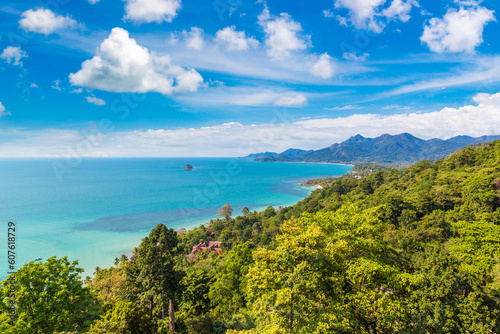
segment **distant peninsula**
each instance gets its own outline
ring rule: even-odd
[[[406,166],[422,160],[430,160],[434,161],[445,157],[458,149],[474,144],[479,144],[491,142],[500,139],[500,135],[496,136],[484,136],[475,138],[468,136],[457,136],[446,140],[438,139],[423,140],[407,133],[396,135],[385,134],[375,138],[366,138],[358,134],[339,144],[334,144],[324,149],[314,150],[289,149],[281,153],[269,152],[251,154],[245,157],[264,162],[316,162],[357,164],[371,162],[387,165],[399,165]]]

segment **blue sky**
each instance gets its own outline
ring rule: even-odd
[[[203,1],[171,0],[67,0],[7,1],[0,4],[0,157],[119,156],[239,156],[260,151],[282,151],[288,148],[318,149],[360,134],[373,137],[385,133],[409,132],[422,138],[448,138],[459,134],[475,136],[500,134],[500,45],[497,41],[500,28],[497,21],[498,3],[493,0],[343,0],[306,2],[302,1],[254,1],[225,0]]]

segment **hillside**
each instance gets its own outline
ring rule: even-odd
[[[319,189],[293,206],[282,208],[269,207],[260,213],[244,208],[241,215],[234,218],[213,220],[187,232],[177,233],[159,223],[134,251],[131,260],[124,255],[109,269],[97,269],[93,277],[88,277],[80,299],[72,299],[66,289],[43,289],[44,284],[75,279],[66,270],[56,279],[46,279],[61,269],[54,263],[31,263],[18,270],[15,281],[18,319],[14,325],[10,324],[8,315],[12,289],[10,281],[0,283],[0,332],[5,333],[21,333],[24,328],[43,328],[45,332],[68,331],[70,327],[55,326],[56,319],[44,327],[43,304],[49,307],[67,295],[72,307],[56,321],[84,314],[86,322],[79,318],[77,333],[168,333],[168,318],[161,320],[171,301],[175,316],[176,333],[202,334],[207,333],[360,333],[500,333],[500,140],[489,144],[464,148],[441,160],[419,162],[404,170],[384,169],[372,164],[361,168],[372,172],[362,178],[342,177],[323,189]],[[220,241],[221,254],[204,250],[189,256],[193,246],[208,241]],[[35,304],[37,312],[29,313],[32,307],[32,285],[44,292],[45,299]]]
[[[458,136],[445,140],[437,139],[423,140],[406,133],[393,136],[386,134],[376,138],[366,138],[360,135],[354,136],[339,144],[334,144],[329,147],[315,151],[301,151],[301,156],[288,154],[289,150],[283,152],[279,154],[270,152],[248,156],[260,161],[264,161],[268,162],[277,161],[297,161],[342,163],[356,164],[370,162],[386,164],[393,164],[408,165],[423,160],[436,160],[444,157],[459,149],[472,144],[483,143],[489,142],[500,139],[500,136],[484,136],[475,138],[467,136]]]

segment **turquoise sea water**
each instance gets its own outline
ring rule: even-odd
[[[243,159],[213,158],[122,158],[116,159],[84,159],[68,165],[66,160],[40,159],[0,159],[0,223],[4,232],[0,235],[0,252],[7,254],[7,224],[10,220],[16,224],[16,268],[38,257],[67,256],[72,260],[77,259],[86,271],[84,275],[91,275],[95,266],[110,267],[114,258],[124,254],[130,255],[132,250],[156,224],[162,223],[175,229],[195,227],[216,217],[217,209],[228,202],[233,206],[234,214],[239,214],[244,206],[259,211],[270,205],[292,205],[309,194],[314,188],[298,186],[298,182],[317,177],[341,175],[350,170],[352,166],[305,163],[264,163]],[[0,279],[4,279],[8,270],[6,256],[0,256]],[[184,166],[189,163],[195,167],[192,171],[185,171]]]

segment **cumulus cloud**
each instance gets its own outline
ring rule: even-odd
[[[350,19],[354,26],[358,28],[369,28],[375,31],[380,30],[379,23],[376,22],[375,17],[377,13],[377,8],[386,2],[384,0],[335,0],[335,8],[345,8],[349,10]]]
[[[135,39],[129,37],[129,33],[121,28],[114,28],[108,38],[103,41],[97,51],[96,55],[92,58],[83,62],[81,68],[78,72],[69,74],[71,85],[113,92],[136,92],[140,93],[153,92],[158,92],[166,95],[196,91],[203,81],[201,76],[195,69],[186,69],[172,64],[169,56],[165,54],[151,53],[145,47],[138,45]]]
[[[20,61],[23,57],[24,58],[28,57],[28,54],[19,47],[14,47],[10,46],[6,48],[5,48],[0,56],[0,58],[5,59],[6,62],[15,66],[23,66],[22,62]]]
[[[276,17],[271,16],[266,5],[263,12],[259,15],[258,20],[259,25],[263,28],[266,35],[265,38],[265,43],[268,55],[276,59],[281,59],[289,56],[291,52],[306,49],[309,42],[307,38],[300,37],[299,35],[302,31],[302,27],[299,22],[294,21],[290,15],[285,13],[281,13],[280,16]]]
[[[0,118],[7,115],[11,115],[11,113],[6,111],[6,109],[2,103],[1,101],[0,104]]]
[[[424,28],[423,34],[420,40],[427,45],[431,51],[438,53],[451,52],[463,52],[472,53],[483,41],[482,37],[484,26],[491,21],[495,21],[494,12],[483,7],[477,7],[465,8],[463,7],[458,10],[450,8],[443,18],[432,18]]]
[[[391,2],[389,7],[384,8],[384,4],[386,4],[386,0],[335,0],[335,8],[343,8],[348,10],[349,15],[348,19],[340,16],[338,18],[341,25],[346,25],[349,20],[357,29],[366,29],[378,33],[382,32],[386,25],[386,21],[398,21],[407,22],[410,18],[409,14],[413,6],[418,7],[418,2],[415,0],[394,0]]]
[[[181,7],[181,0],[126,0],[125,11],[125,15],[124,19],[136,22],[137,23],[149,23],[154,22],[158,23],[167,22],[171,22],[177,15]]]
[[[402,0],[394,0],[389,7],[383,10],[381,14],[390,20],[393,20],[405,22],[409,21],[410,17],[409,14],[413,6],[417,7],[419,6],[418,2],[413,0],[409,0],[405,2]]]
[[[248,50],[249,48],[253,48],[259,46],[259,42],[255,39],[251,37],[246,37],[245,32],[243,31],[236,31],[236,26],[230,26],[218,31],[217,31],[215,40],[219,44],[225,46],[226,50],[233,51]]]
[[[98,98],[94,96],[87,96],[86,98],[87,102],[88,102],[95,105],[99,106],[103,106],[107,103],[102,99]]]
[[[311,71],[311,72],[314,76],[319,77],[326,79],[330,78],[334,75],[334,70],[333,65],[331,61],[331,57],[326,53],[323,53],[319,58],[316,63],[312,66]]]
[[[40,8],[35,10],[31,9],[26,11],[22,14],[22,18],[19,22],[21,28],[28,32],[33,32],[48,35],[58,30],[66,28],[70,28],[77,27],[78,23],[74,20],[68,16],[57,15],[48,9],[44,9]]]
[[[191,49],[196,50],[198,51],[202,49],[204,45],[203,33],[203,29],[196,27],[192,27],[190,31],[189,32],[185,30],[184,29],[183,34],[185,37],[186,46]]]

